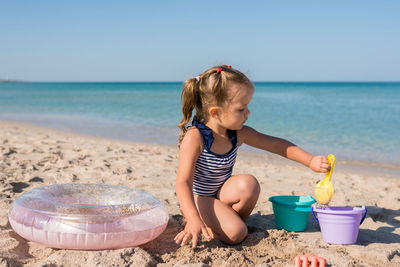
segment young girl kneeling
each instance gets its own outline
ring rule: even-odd
[[[238,244],[247,236],[247,227],[245,222],[251,213],[259,197],[260,187],[255,177],[249,174],[241,174],[232,176],[232,170],[235,163],[238,147],[244,143],[254,147],[278,154],[301,163],[317,172],[327,172],[329,168],[328,159],[324,156],[313,156],[290,142],[286,140],[260,133],[250,127],[244,125],[250,113],[248,107],[254,92],[254,87],[250,80],[241,72],[228,66],[224,65],[211,68],[200,75],[185,82],[182,91],[182,109],[183,117],[179,126],[182,132],[178,144],[180,149],[179,156],[179,163],[176,181],[176,191],[181,210],[186,220],[184,230],[177,234],[175,238],[176,243],[183,246],[192,239],[192,248],[196,247],[199,235],[203,234],[207,239],[216,238],[228,244]],[[191,126],[187,126],[192,118]],[[192,120],[193,109],[195,114]]]

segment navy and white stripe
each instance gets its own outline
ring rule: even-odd
[[[215,197],[219,190],[227,179],[231,178],[233,167],[235,163],[238,148],[237,133],[235,130],[227,130],[228,137],[232,144],[232,148],[227,154],[218,154],[211,152],[211,147],[214,140],[212,130],[203,123],[200,122],[195,115],[191,124],[199,130],[203,140],[203,150],[196,161],[193,184],[193,190],[194,194],[204,196],[211,196]]]
[[[226,180],[231,177],[234,164],[235,164],[237,153],[238,147],[237,141],[233,148],[227,153],[222,155],[213,153],[206,148],[205,147],[197,160],[195,167],[193,186],[193,190],[194,194],[205,196],[215,196]]]

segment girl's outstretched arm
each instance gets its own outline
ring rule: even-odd
[[[177,234],[174,239],[177,244],[184,245],[192,239],[192,247],[195,248],[197,244],[199,235],[202,234],[209,240],[210,236],[204,223],[200,217],[195,204],[192,190],[193,184],[194,169],[195,167],[196,161],[202,150],[202,138],[198,130],[192,127],[185,135],[180,147],[178,169],[176,181],[176,192],[182,213],[185,218],[186,222],[184,230]]]
[[[314,156],[292,143],[284,139],[266,135],[259,132],[248,126],[244,126],[238,133],[238,139],[240,144],[244,143],[251,146],[268,151],[298,162],[310,168],[314,171],[319,172],[326,172],[329,170],[330,166],[326,157],[324,156]]]

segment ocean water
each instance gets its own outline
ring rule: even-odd
[[[344,160],[364,161],[400,165],[400,83],[255,83],[255,93],[250,106],[251,114],[246,124],[266,134],[285,138],[313,153],[320,154],[334,154]],[[64,130],[124,140],[165,144],[175,144],[179,133],[176,127],[181,118],[180,105],[180,95],[182,83],[135,83],[0,83],[0,119],[27,122]]]

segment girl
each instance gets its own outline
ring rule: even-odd
[[[242,174],[231,176],[236,157],[238,147],[244,143],[248,145],[278,154],[301,163],[317,172],[327,172],[329,168],[328,159],[324,156],[313,156],[286,140],[262,134],[251,128],[244,125],[250,113],[248,107],[254,92],[254,86],[244,74],[226,65],[222,65],[210,69],[195,78],[186,81],[182,90],[182,108],[183,118],[178,126],[182,131],[178,145],[180,149],[178,170],[176,181],[176,192],[186,223],[183,231],[177,234],[175,238],[176,243],[182,246],[192,240],[192,248],[196,247],[199,235],[203,234],[207,239],[216,238],[228,244],[238,244],[247,236],[247,227],[245,222],[251,213],[258,199],[260,187],[255,177],[249,174]],[[192,110],[196,110],[190,127],[186,127],[192,116]]]

